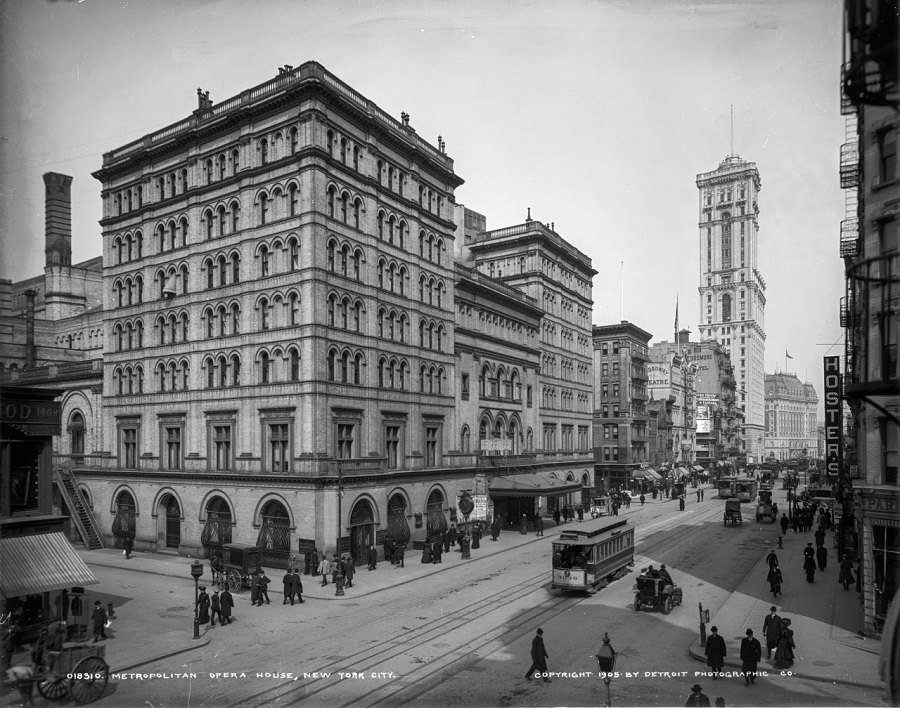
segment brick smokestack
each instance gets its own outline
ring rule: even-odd
[[[45,266],[71,266],[72,239],[71,216],[71,190],[72,176],[49,172],[43,175],[45,186]]]
[[[28,370],[33,369],[36,359],[35,334],[35,305],[36,291],[29,289],[24,292],[25,302],[25,365]]]

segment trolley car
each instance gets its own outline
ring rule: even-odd
[[[596,591],[627,572],[634,559],[634,527],[629,524],[627,519],[615,520],[602,517],[590,522],[586,522],[573,529],[566,528],[557,540],[553,541],[552,589]]]
[[[736,481],[736,478],[729,476],[724,476],[719,478],[717,482],[718,498],[723,499],[729,499],[735,496],[734,486]]]
[[[734,482],[734,495],[740,502],[751,502],[756,500],[758,490],[758,486],[755,479],[739,479]]]

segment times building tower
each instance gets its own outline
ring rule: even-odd
[[[765,412],[764,388],[765,338],[765,281],[758,268],[758,195],[762,184],[756,165],[732,153],[722,161],[716,170],[697,175],[696,183],[699,191],[700,273],[700,340],[717,340],[730,355],[735,370],[737,403],[744,412],[743,443],[748,462],[759,462],[763,453]]]

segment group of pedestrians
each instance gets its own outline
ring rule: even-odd
[[[351,556],[341,557],[336,553],[330,561],[324,554],[317,568],[316,576],[321,575],[322,578],[321,587],[328,586],[328,578],[331,574],[331,581],[335,584],[342,582],[344,588],[352,588],[355,575],[355,564]],[[372,560],[372,552],[375,550],[373,545],[367,553],[369,565],[369,570],[375,569]],[[375,552],[375,558],[377,561],[377,552]]]
[[[217,617],[221,625],[231,624],[232,620],[232,612],[234,605],[233,597],[227,586],[221,591],[215,588],[211,597],[207,592],[205,586],[200,586],[199,591],[197,610],[198,624],[210,623],[210,626],[215,626]]]

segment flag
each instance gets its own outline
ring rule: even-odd
[[[789,354],[787,350],[785,352],[786,359],[792,359],[793,357]]]
[[[676,308],[674,326],[676,337],[679,330],[679,323],[678,300],[678,296],[676,296]]]

